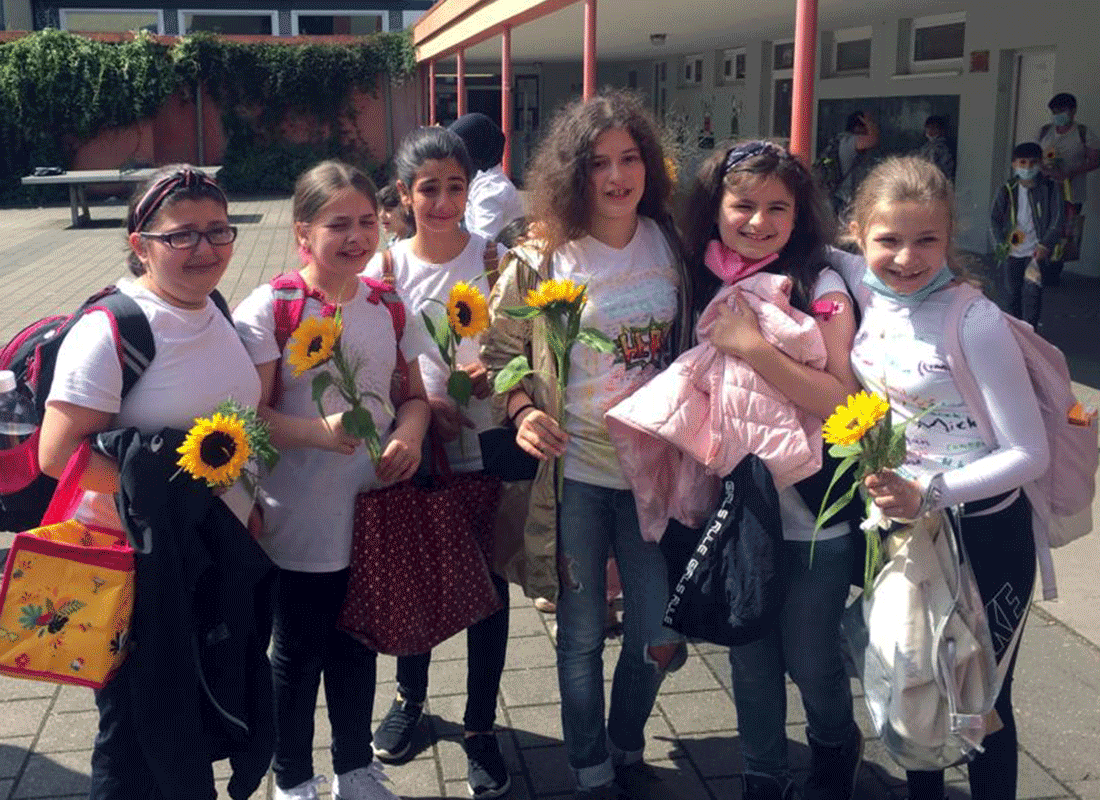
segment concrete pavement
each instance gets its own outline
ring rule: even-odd
[[[1013,692],[1021,741],[1019,798],[1100,800],[1100,551],[1100,537],[1094,534],[1055,553],[1062,599],[1035,603],[1022,644]],[[0,211],[0,342],[33,319],[71,307],[124,272],[123,205],[97,207],[92,228],[71,231],[66,206]],[[687,665],[666,680],[649,723],[647,757],[677,796],[689,800],[737,800],[741,767],[728,664],[723,648],[693,644]],[[86,797],[91,746],[97,717],[89,690],[0,678],[0,800]],[[569,797],[571,781],[562,745],[551,616],[541,614],[513,587],[511,637],[498,714],[502,746],[513,773],[516,799]],[[437,648],[432,664],[430,698],[412,761],[389,769],[395,792],[409,798],[466,797],[464,758],[460,743],[465,681],[465,639],[461,634]],[[232,306],[255,285],[294,264],[287,199],[235,199],[231,208],[240,232],[235,255],[221,287]],[[1068,353],[1080,391],[1094,406],[1100,399],[1100,281],[1067,274],[1063,287],[1047,292],[1046,334]],[[868,741],[858,798],[905,798],[903,774],[874,739]],[[804,779],[809,755],[804,732],[805,719],[796,687],[789,685],[788,729],[793,763]],[[381,657],[375,718],[387,711],[394,692],[394,659]],[[329,770],[328,731],[322,700],[318,710],[316,766],[321,774]],[[949,773],[949,798],[970,797],[964,770]],[[865,732],[870,729],[861,699],[855,709]],[[619,645],[610,640],[605,663],[612,664]],[[271,797],[270,776],[255,797]],[[11,537],[0,533],[0,556]]]

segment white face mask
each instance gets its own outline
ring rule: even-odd
[[[1070,115],[1066,112],[1059,112],[1052,115],[1054,125],[1061,127],[1070,124]]]
[[[1033,167],[1015,167],[1014,170],[1015,175],[1022,180],[1032,180],[1037,176],[1040,170],[1038,166]]]

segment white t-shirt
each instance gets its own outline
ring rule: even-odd
[[[260,499],[264,509],[264,530],[259,542],[280,568],[306,572],[336,572],[349,565],[355,494],[376,487],[373,465],[364,444],[349,455],[313,448],[281,448],[279,462],[262,483]],[[360,283],[355,296],[343,306],[342,350],[351,362],[359,364],[359,386],[388,400],[397,356],[391,315],[383,303],[368,303],[369,290]],[[237,330],[254,364],[263,364],[281,358],[275,335],[272,289],[268,283],[257,287],[234,311]],[[280,412],[297,417],[316,418],[320,415],[310,392],[315,369],[294,378],[292,366],[284,359],[279,366],[281,393],[274,406]],[[393,421],[392,412],[369,396],[365,402],[384,443]],[[326,415],[348,410],[349,406],[333,388],[322,398]],[[404,336],[401,344],[405,359],[414,360],[419,353],[406,348],[417,340],[415,333]],[[320,316],[322,305],[317,299],[308,298],[303,316]],[[416,327],[406,326],[406,335]]]
[[[623,249],[615,249],[590,236],[568,243],[556,251],[552,266],[553,276],[588,285],[588,301],[582,313],[581,326],[599,329],[617,344],[612,354],[599,353],[578,342],[571,351],[569,384],[566,391],[565,428],[569,435],[563,474],[568,478],[607,488],[622,489],[630,488],[608,435],[604,414],[670,364],[673,352],[672,329],[678,314],[679,277],[671,249],[656,222],[641,216],[633,239]]]
[[[1077,169],[1084,165],[1087,157],[1087,150],[1100,149],[1100,139],[1090,126],[1085,126],[1085,134],[1083,142],[1079,125],[1075,121],[1065,133],[1058,133],[1054,125],[1049,124],[1039,131],[1046,134],[1037,139],[1045,154],[1053,149],[1061,160],[1063,170]],[[1084,204],[1086,196],[1087,173],[1075,176],[1070,183],[1071,190],[1066,199],[1070,202]]]
[[[778,491],[779,503],[784,539],[794,541],[826,540],[846,535],[850,529],[847,522],[826,526],[814,535],[814,526],[818,509],[809,509],[794,485]],[[819,274],[815,287],[813,300],[817,300],[826,294],[835,293],[849,294],[844,281],[838,273],[831,269],[826,268]]]
[[[466,229],[488,239],[494,239],[503,228],[515,219],[524,215],[523,202],[514,184],[504,173],[501,166],[498,165],[490,169],[477,172],[470,184],[464,220]]]
[[[91,313],[78,320],[58,350],[54,376],[47,402],[60,401],[115,415],[113,427],[134,427],[147,434],[168,427],[188,430],[196,417],[208,415],[215,407],[231,397],[245,407],[256,407],[261,394],[258,375],[232,326],[210,300],[201,311],[172,306],[133,280],[123,279],[116,284],[123,293],[133,298],[149,320],[155,344],[155,357],[124,399],[122,395],[122,370],[107,314]],[[81,521],[111,529],[121,529],[113,494],[86,492],[75,516]],[[220,496],[242,522],[246,522],[252,501],[240,482]]]
[[[445,303],[452,287],[459,281],[476,286],[488,299],[489,289],[485,274],[484,255],[487,239],[473,233],[465,248],[455,259],[443,264],[435,264],[424,261],[412,253],[409,240],[399,241],[392,248],[395,288],[406,304],[409,311],[408,325],[419,327],[424,338],[430,341],[422,314],[427,313],[437,327],[447,324],[445,307],[432,299]],[[462,429],[460,439],[444,444],[450,468],[457,473],[483,469],[477,433],[495,425],[491,407],[491,398],[479,399],[472,397],[463,412],[476,427]],[[419,364],[427,393],[430,398],[451,399],[447,392],[448,370],[437,347],[433,345],[420,355]],[[456,365],[478,361],[479,345],[476,338],[463,338],[457,349]],[[381,258],[371,260],[363,274],[376,278],[382,278]],[[497,246],[498,262],[505,252],[504,248]]]
[[[1016,226],[1023,234],[1023,241],[1018,245],[1012,245],[1010,249],[1010,256],[1018,258],[1023,258],[1033,256],[1038,245],[1038,240],[1031,205],[1028,199],[1028,188],[1018,183],[1016,201]]]

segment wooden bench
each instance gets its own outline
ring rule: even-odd
[[[79,227],[90,222],[90,213],[85,191],[89,185],[126,183],[133,184],[143,183],[160,168],[152,167],[124,171],[120,170],[75,170],[56,175],[26,176],[21,179],[24,185],[68,185],[73,228]],[[222,165],[197,167],[211,177],[216,177]]]

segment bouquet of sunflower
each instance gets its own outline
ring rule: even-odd
[[[363,403],[368,397],[373,398],[384,407],[389,407],[388,400],[373,392],[360,389],[357,381],[359,365],[345,354],[341,346],[342,322],[339,307],[331,316],[305,317],[291,335],[286,348],[286,356],[296,378],[309,370],[317,370],[311,381],[311,395],[323,419],[326,415],[323,403],[324,394],[333,387],[350,407],[340,418],[344,428],[350,435],[364,441],[373,462],[377,466],[382,454],[381,441],[374,419]],[[332,370],[321,368],[331,363]]]
[[[545,316],[549,348],[554,356],[557,373],[558,406],[563,418],[557,422],[564,427],[565,391],[569,379],[570,357],[574,344],[579,342],[598,352],[609,353],[614,352],[614,343],[599,329],[581,327],[581,314],[587,302],[587,284],[577,284],[568,279],[549,279],[527,292],[524,305],[518,308],[502,309],[503,313],[515,319],[528,320],[540,315]],[[525,355],[520,355],[511,360],[496,376],[494,386],[496,393],[507,393],[533,371]],[[563,471],[557,469],[559,494],[563,483]]]
[[[462,408],[468,405],[473,389],[470,375],[455,366],[457,349],[463,338],[471,338],[477,336],[488,326],[489,320],[487,301],[479,289],[470,283],[458,282],[452,287],[446,303],[431,297],[431,301],[444,306],[446,310],[446,321],[436,321],[426,312],[422,312],[426,328],[436,344],[443,360],[450,370],[446,391]]]
[[[851,501],[858,489],[865,497],[865,518],[860,527],[865,532],[866,544],[864,580],[864,591],[869,595],[874,576],[882,565],[880,529],[888,528],[891,521],[862,489],[863,478],[885,469],[896,469],[904,462],[906,451],[905,430],[908,424],[932,410],[928,407],[912,420],[893,423],[889,403],[877,394],[862,391],[848,397],[846,405],[838,407],[823,424],[823,437],[830,446],[829,454],[841,459],[829,484],[815,523],[815,534],[839,511]],[[841,497],[830,504],[829,498],[840,477],[854,468],[851,486]]]
[[[236,400],[228,399],[215,408],[209,417],[196,418],[183,443],[177,450],[180,455],[177,465],[198,480],[204,480],[210,488],[226,488],[240,479],[251,494],[255,494],[258,485],[260,465],[269,472],[275,465],[280,457],[271,443],[266,422],[259,417],[255,409],[242,406]]]

